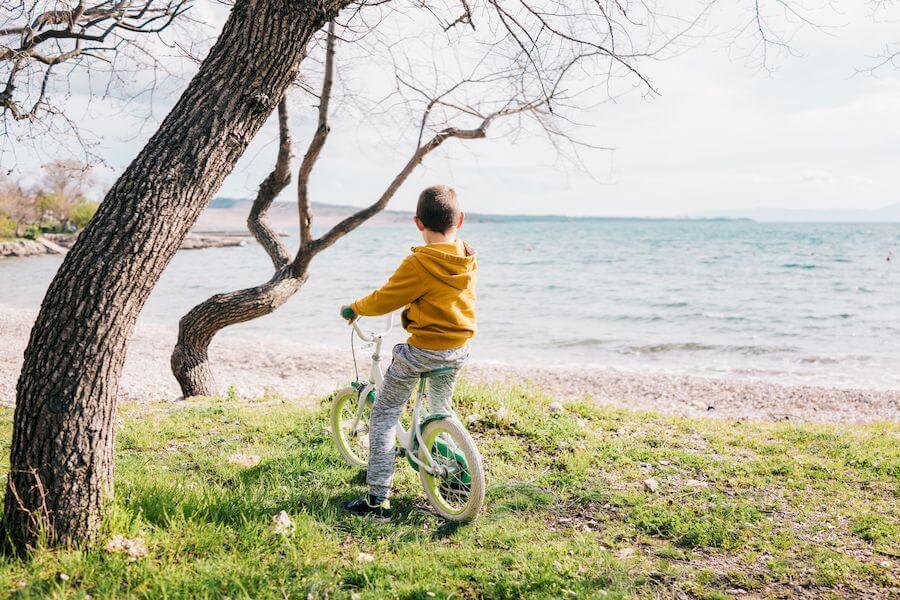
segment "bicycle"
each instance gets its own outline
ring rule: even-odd
[[[453,368],[443,368],[420,374],[409,430],[399,423],[396,428],[397,456],[406,458],[411,467],[418,472],[428,501],[440,516],[452,522],[469,522],[476,517],[484,501],[485,483],[482,459],[474,441],[461,422],[452,414],[424,414],[423,406],[427,398],[426,388],[429,379],[452,372]],[[366,469],[368,461],[368,426],[377,391],[384,381],[381,351],[384,338],[393,328],[393,314],[388,319],[388,328],[380,333],[366,333],[360,326],[358,317],[352,320],[351,346],[357,378],[350,386],[335,393],[331,411],[331,423],[332,435],[342,457],[353,466]],[[368,381],[360,381],[353,335],[365,342],[374,344]]]

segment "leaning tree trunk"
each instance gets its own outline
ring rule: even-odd
[[[347,0],[238,0],[219,38],[195,76],[157,132],[120,177],[64,261],[49,288],[32,331],[18,385],[4,516],[11,539],[21,548],[34,542],[43,530],[53,542],[65,543],[93,537],[99,526],[103,501],[112,492],[114,422],[117,388],[129,338],[141,307],[190,227],[294,79],[307,42]]]

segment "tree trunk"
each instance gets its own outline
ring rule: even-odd
[[[225,327],[255,319],[272,313],[294,295],[307,279],[306,271],[295,276],[293,265],[289,265],[279,270],[268,282],[256,287],[216,295],[196,306],[180,320],[178,341],[171,357],[172,370],[181,387],[184,397],[199,396],[213,396],[219,392],[209,365],[207,351],[212,338]]]
[[[219,38],[183,95],[142,151],[120,177],[64,261],[49,288],[32,332],[19,380],[4,515],[11,539],[21,548],[33,543],[43,530],[52,542],[67,543],[93,537],[101,521],[103,500],[112,492],[114,424],[117,388],[128,341],[140,309],[190,227],[294,79],[307,42],[347,0],[238,0]]]

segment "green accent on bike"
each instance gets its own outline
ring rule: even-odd
[[[420,374],[420,379],[424,380],[428,378],[433,377],[449,374],[454,372],[456,369],[452,367],[446,367],[442,368],[436,369],[424,372]]]
[[[344,319],[351,320],[357,316],[354,310],[348,306],[341,309],[341,315]]]
[[[351,381],[351,386],[358,391],[361,391],[370,382]],[[369,392],[367,396],[367,400],[372,403],[374,403],[376,398],[375,394],[375,390],[373,387]]]
[[[460,467],[460,471],[453,476],[462,484],[471,484],[471,478],[468,469],[468,464],[464,455],[457,451],[452,449],[442,439],[436,439],[428,447],[432,448],[432,454],[436,453],[446,458],[454,459]],[[428,416],[421,422],[419,430],[421,433],[429,422],[450,418],[450,415],[436,413]],[[418,437],[414,436],[412,444],[412,454],[416,454],[419,448]],[[412,460],[407,453],[407,460],[412,467],[419,472],[419,465]]]

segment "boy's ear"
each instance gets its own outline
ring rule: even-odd
[[[465,219],[465,213],[461,211],[460,211],[458,219],[457,226],[456,224],[457,229],[462,227],[463,223]]]
[[[413,216],[413,220],[417,227],[420,232],[425,230],[425,226],[418,216]]]

